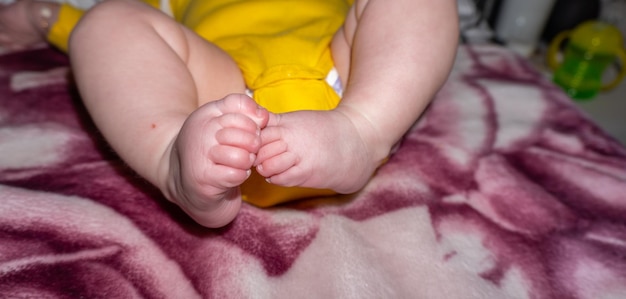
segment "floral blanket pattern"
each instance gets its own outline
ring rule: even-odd
[[[210,230],[199,226],[131,171],[109,149],[89,119],[72,84],[67,58],[48,48],[0,54],[0,298],[560,298],[626,298],[626,149],[582,114],[565,95],[524,60],[501,48],[490,47],[461,47],[450,79],[395,153],[363,190],[355,195],[307,200],[267,209],[245,205],[236,220],[224,229]]]

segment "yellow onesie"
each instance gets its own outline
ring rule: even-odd
[[[329,46],[333,36],[342,24],[351,4],[352,0],[171,0],[169,8],[164,9],[178,21],[231,55],[242,71],[247,87],[252,90],[255,101],[273,113],[280,113],[301,110],[331,110],[341,101],[335,91],[326,83],[325,78],[333,67],[333,63]],[[335,194],[330,190],[280,187],[266,183],[262,177],[255,173],[242,186],[243,199],[255,205],[265,207],[296,199]],[[49,42],[66,51],[69,34],[84,12],[64,4],[59,11],[58,22],[51,27],[48,37]],[[161,5],[158,0],[149,0],[145,2],[157,8]]]

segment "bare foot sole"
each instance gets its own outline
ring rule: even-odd
[[[168,198],[176,203],[197,222],[208,227],[218,227],[226,225],[234,219],[241,207],[241,196],[238,186],[247,179],[261,144],[260,131],[267,123],[269,115],[265,109],[261,108],[249,97],[239,94],[232,94],[221,100],[205,104],[192,113],[187,119],[173,143],[169,152],[169,169],[165,193]]]

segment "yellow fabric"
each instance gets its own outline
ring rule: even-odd
[[[333,66],[333,63],[329,46],[333,36],[343,23],[353,0],[170,0],[171,10],[175,19],[231,55],[241,69],[246,84],[254,93],[255,101],[273,113],[280,113],[301,110],[331,110],[340,102],[339,95],[325,82],[325,78]],[[255,172],[252,177],[242,185],[243,199],[255,205],[265,207],[296,199],[334,194],[332,191],[306,188],[286,188],[269,184]],[[67,12],[59,16],[59,22],[70,14]],[[60,40],[58,45],[68,41]],[[68,24],[62,28],[71,28]],[[76,16],[71,21],[75,24]]]
[[[230,54],[241,68],[247,86],[254,91],[254,97],[257,102],[272,112],[279,113],[300,110],[328,110],[334,108],[340,99],[324,79],[333,66],[329,45],[334,34],[342,24],[351,4],[344,0],[227,0],[210,1],[190,0],[172,0],[172,9],[177,20]]]
[[[53,45],[66,53],[68,49],[68,42],[71,32],[82,16],[84,12],[69,5],[63,4],[60,8],[58,15],[57,21],[50,28],[47,37],[48,41]]]

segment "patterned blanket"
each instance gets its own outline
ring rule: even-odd
[[[454,70],[442,91],[403,141],[399,149],[362,191],[354,195],[312,199],[267,209],[245,205],[236,220],[225,228],[214,230],[197,225],[129,169],[110,150],[89,119],[72,84],[66,56],[47,48],[0,55],[0,298],[561,298],[626,298],[626,150],[579,111],[564,94],[525,61],[500,47],[460,47]]]

